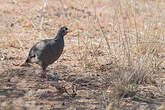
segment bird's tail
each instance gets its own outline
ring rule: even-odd
[[[30,61],[28,57],[25,62],[22,64],[20,65],[23,66],[29,66],[29,63]]]

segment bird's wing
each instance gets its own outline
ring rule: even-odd
[[[38,53],[38,52],[42,51],[42,50],[44,47],[44,42],[42,41],[37,43],[31,48],[31,49],[29,53],[29,56],[28,56],[30,59],[36,57],[36,56]]]
[[[54,44],[56,45],[55,41],[56,42],[55,40],[47,39],[48,40],[44,40],[37,43],[32,47],[29,53],[29,57],[32,58],[32,57],[36,57],[36,55],[39,56],[47,53],[47,51],[51,51]]]
[[[46,39],[45,41],[38,42],[35,46],[35,48],[39,50],[43,50],[47,45]]]

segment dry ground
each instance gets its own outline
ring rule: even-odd
[[[165,15],[164,11],[165,7],[165,2],[162,0],[84,0],[50,0],[46,1],[36,0],[0,0],[0,85],[0,110],[86,110],[148,110],[165,109],[163,102],[165,102],[165,28]],[[61,57],[53,64],[48,69],[48,79],[40,78],[40,67],[33,65],[30,67],[20,67],[19,65],[25,61],[29,50],[35,43],[43,39],[54,38],[58,30],[63,24],[70,28],[72,32],[65,37],[65,49]],[[73,90],[77,91],[75,97],[69,95],[64,91],[58,89],[58,85],[62,86],[68,91],[70,95],[74,94]]]

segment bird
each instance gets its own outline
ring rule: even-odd
[[[28,64],[30,63],[34,63],[40,65],[42,68],[42,72],[41,76],[44,77],[46,77],[46,69],[49,65],[54,63],[61,55],[63,51],[64,47],[64,36],[68,33],[70,32],[68,28],[66,26],[62,26],[59,30],[55,38],[51,39],[49,39],[41,40],[41,41],[36,43],[30,50],[27,58],[24,64],[23,65],[23,66]]]

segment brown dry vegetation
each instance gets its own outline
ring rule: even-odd
[[[48,0],[46,5],[46,1],[36,0],[0,0],[0,85],[0,110],[86,110],[140,110],[146,110],[165,109],[163,102],[165,101],[165,19],[165,15],[164,11],[165,7],[165,0],[71,0]],[[40,78],[40,68],[34,64],[32,67],[20,67],[19,65],[24,62],[31,47],[37,42],[43,39],[49,38],[53,38],[56,34],[58,30],[63,24],[70,28],[72,32],[65,37],[65,49],[61,58],[48,68],[49,79]],[[75,97],[71,97],[64,92],[59,91],[57,85],[62,85],[71,95],[74,89],[77,95]]]

